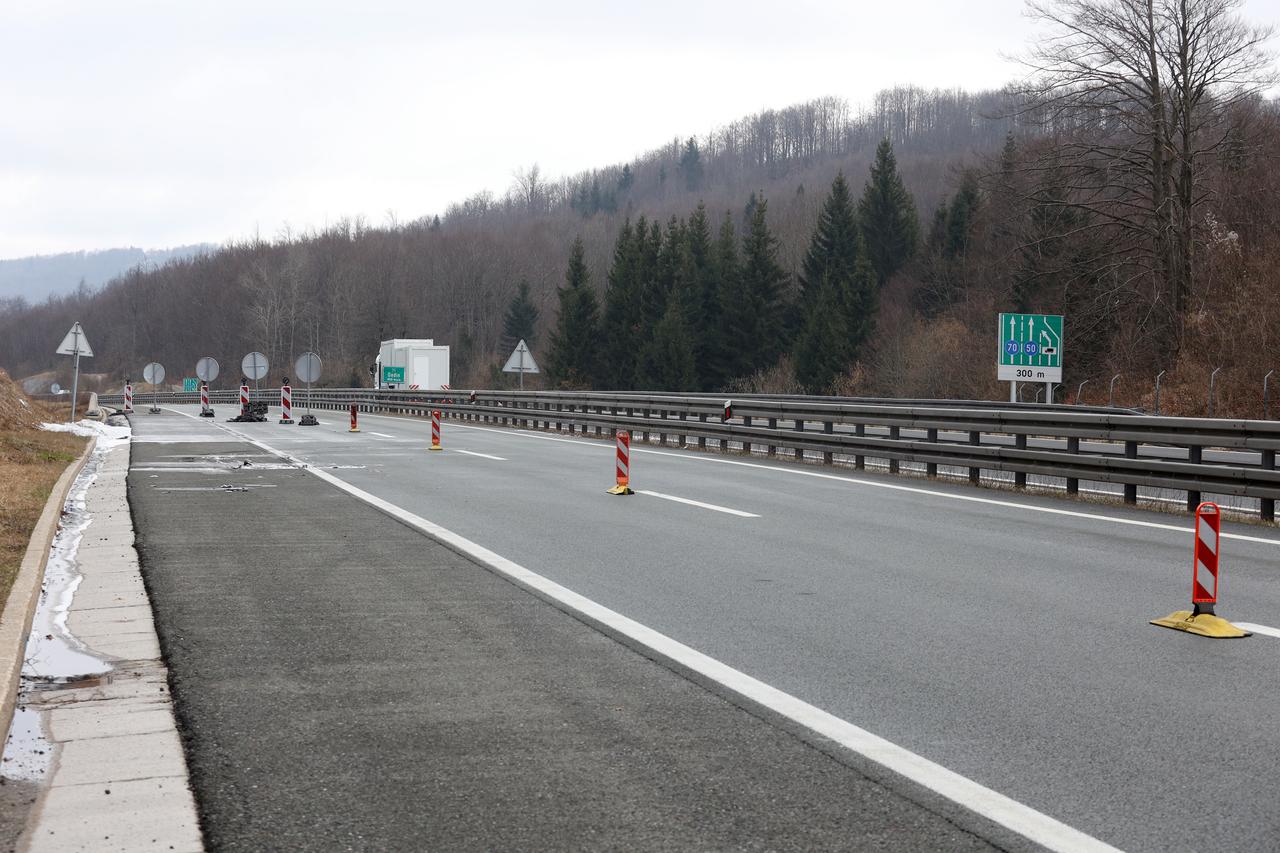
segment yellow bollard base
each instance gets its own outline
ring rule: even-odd
[[[635,492],[627,485],[620,484],[606,491],[608,494],[615,495],[631,495]]]
[[[433,445],[428,448],[428,450],[433,451],[438,451],[442,450],[442,446],[440,445]]]
[[[1221,617],[1211,614],[1192,615],[1193,611],[1178,611],[1162,619],[1151,620],[1150,624],[1211,638],[1241,638],[1251,636],[1250,632],[1244,631]]]
[[[358,433],[362,431],[358,428],[353,428],[348,431],[351,433]]]

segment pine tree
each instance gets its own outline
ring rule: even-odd
[[[695,390],[694,350],[687,322],[678,299],[672,297],[661,319],[653,329],[652,336],[643,348],[638,372],[645,380],[638,390],[670,391],[679,392]]]
[[[719,321],[718,285],[714,263],[710,228],[704,204],[700,202],[689,218],[685,234],[685,262],[682,277],[688,286],[686,312],[693,341],[697,390],[707,391],[714,390],[711,382],[714,371],[710,366],[711,355],[714,350]]]
[[[951,259],[966,255],[970,233],[980,200],[978,184],[976,174],[970,171],[964,174],[959,189],[951,201],[946,213],[946,228],[942,250],[944,258]]]
[[[579,236],[573,244],[566,274],[566,285],[558,289],[559,309],[556,328],[552,335],[551,350],[547,365],[549,378],[553,385],[562,388],[591,388],[598,372],[599,333],[596,295],[590,284],[590,275],[585,263],[583,242]]]
[[[536,323],[539,312],[530,297],[530,288],[527,279],[523,279],[519,283],[517,293],[510,301],[504,318],[504,324],[500,345],[504,354],[512,351],[522,338],[531,348],[534,344]]]
[[[679,162],[679,169],[684,177],[686,189],[691,192],[695,192],[701,189],[703,180],[703,166],[699,148],[694,138],[690,137],[685,144]]]
[[[703,379],[710,390],[719,389],[737,374],[740,347],[735,344],[741,319],[728,308],[742,302],[737,240],[731,213],[726,210],[711,256],[711,273],[716,295],[716,322],[709,332],[708,348]]]
[[[617,189],[621,192],[625,192],[630,189],[634,182],[634,173],[629,164],[624,164],[618,182]]]
[[[841,171],[834,180],[829,194],[823,205],[818,222],[802,264],[800,278],[800,301],[804,313],[815,302],[824,279],[831,277],[837,293],[841,293],[852,275],[858,259],[859,226],[848,185]]]
[[[601,380],[610,390],[628,390],[632,388],[635,376],[638,343],[637,334],[639,323],[637,268],[640,241],[648,227],[642,218],[634,231],[629,221],[624,223],[615,244],[613,259],[608,277],[602,335],[603,364],[600,372]]]
[[[906,189],[896,167],[896,162],[890,141],[886,139],[877,146],[876,156],[859,205],[859,219],[872,264],[882,285],[908,260],[914,255],[919,233],[918,217],[912,196]]]
[[[746,312],[746,335],[740,342],[747,355],[744,364],[747,374],[768,366],[776,360],[781,352],[783,324],[783,294],[788,278],[777,262],[778,241],[769,231],[767,223],[767,201],[760,197],[755,208],[749,228],[743,239],[741,275],[741,292],[745,303],[738,310]]]
[[[795,350],[795,376],[810,394],[821,394],[829,392],[835,380],[848,366],[845,347],[838,345],[848,337],[844,302],[832,278],[828,276],[811,284],[817,292]]]

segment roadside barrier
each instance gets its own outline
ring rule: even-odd
[[[434,451],[438,451],[442,450],[441,439],[441,414],[440,410],[433,410],[431,414],[431,445],[429,450]]]
[[[350,406],[350,433],[356,433],[360,432],[358,425],[358,420],[357,416],[358,408],[357,404],[353,403]]]
[[[125,385],[124,400],[124,412],[127,414],[133,412],[133,387],[131,383]]]
[[[242,414],[247,414],[250,402],[249,389],[245,383],[240,386],[240,403]]]
[[[616,432],[616,485],[606,492],[615,495],[630,495],[635,493],[629,486],[630,433],[624,429]]]
[[[725,401],[723,408],[723,415],[722,420],[726,423],[731,420],[733,416],[732,409],[733,402],[731,399]]]
[[[1162,619],[1152,620],[1151,624],[1212,638],[1239,638],[1251,635],[1215,614],[1220,566],[1219,550],[1221,515],[1219,507],[1211,502],[1204,502],[1197,507],[1192,566],[1192,597],[1193,609],[1189,611],[1178,611]]]
[[[209,389],[207,383],[202,383],[200,390],[201,406],[200,417],[213,417],[214,413],[211,407],[210,402]]]
[[[291,415],[291,388],[287,383],[282,385],[281,390],[281,399],[282,415],[279,424],[294,424]]]

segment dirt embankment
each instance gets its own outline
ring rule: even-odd
[[[87,439],[65,433],[48,432],[40,429],[40,423],[65,419],[65,410],[59,415],[49,408],[28,398],[6,372],[0,369],[0,608],[4,604],[34,527],[54,485],[66,467],[78,457]]]

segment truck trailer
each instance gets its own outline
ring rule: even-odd
[[[378,389],[439,391],[448,389],[450,378],[449,346],[435,345],[432,339],[392,339],[381,342],[378,357],[375,363],[375,384]]]

